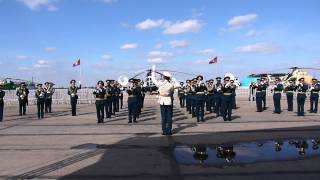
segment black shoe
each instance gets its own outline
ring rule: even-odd
[[[164,131],[162,134],[163,135],[167,135]]]
[[[139,123],[135,120],[133,122],[135,123]]]
[[[128,123],[132,123],[132,121],[128,121]]]
[[[165,134],[168,136],[171,136],[172,134],[172,132],[170,132]]]

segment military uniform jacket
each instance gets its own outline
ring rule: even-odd
[[[0,91],[0,105],[3,105],[4,104],[4,100],[3,99],[5,95],[5,91]]]
[[[200,94],[204,95],[206,93],[207,89],[207,88],[208,87],[199,85],[195,87],[196,94],[199,94],[202,95]]]
[[[179,97],[184,96],[185,92],[185,89],[187,89],[183,86],[182,86],[178,88],[178,95]]]
[[[27,101],[28,99],[29,90],[27,88],[23,89],[22,88],[18,88],[16,94],[19,98],[19,100],[23,100]]]
[[[320,90],[320,84],[319,83],[315,84],[311,85],[311,86],[310,90],[311,94],[319,94]]]
[[[274,93],[282,92],[283,90],[283,85],[279,83],[275,85],[274,90],[273,88]]]
[[[289,85],[284,88],[284,90],[286,93],[287,94],[293,94],[293,92],[294,92],[296,88],[295,85],[291,84],[293,85]]]
[[[222,90],[223,94],[228,95],[232,95],[234,92],[236,88],[236,86],[234,85],[228,85],[226,84],[222,86]]]
[[[68,95],[70,95],[72,97],[78,98],[77,92],[78,88],[78,87],[75,86],[75,87],[70,86],[68,90]]]
[[[211,84],[210,83],[207,87],[207,91],[208,93],[207,94],[209,95],[213,95],[214,91],[214,86]]]
[[[39,90],[38,88],[35,92],[35,96],[37,99],[37,101],[44,101],[45,97],[45,94],[44,89]]]
[[[96,100],[105,100],[106,90],[105,88],[97,88],[93,93],[95,97]]]
[[[308,85],[306,84],[298,84],[296,87],[296,91],[299,93],[306,93],[306,92],[308,89]]]
[[[55,89],[53,88],[45,88],[47,87],[44,88],[45,94],[45,98],[48,99],[52,99],[53,93],[54,95]]]
[[[221,94],[222,92],[222,87],[223,89],[222,85],[223,87],[222,83],[218,83],[214,85],[214,90],[213,88],[214,94]]]

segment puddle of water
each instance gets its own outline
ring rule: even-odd
[[[279,141],[249,142],[233,144],[223,145],[177,145],[174,149],[174,154],[176,159],[178,163],[182,164],[191,165],[197,165],[195,164],[218,166],[247,164],[260,162],[275,161],[297,160],[315,156],[320,157],[320,140],[307,139],[309,140],[291,140]]]

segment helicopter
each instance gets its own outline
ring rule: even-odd
[[[124,87],[126,87],[128,84],[130,79],[137,79],[137,78],[142,76],[143,80],[144,78],[143,85],[143,86],[146,90],[148,92],[151,94],[155,92],[157,92],[158,89],[152,80],[151,74],[152,70],[150,69],[146,69],[139,72],[133,76],[129,79],[129,78],[125,76],[121,76],[118,78],[118,82]],[[163,76],[162,72],[166,71],[171,73],[174,76],[188,76],[193,77],[198,75],[195,74],[178,71],[170,70],[157,70],[156,73],[157,74],[161,76]],[[172,81],[176,86],[179,86],[179,81],[175,78],[173,76]]]
[[[298,80],[303,77],[308,85],[312,84],[312,79],[315,78],[306,71],[307,70],[311,70],[320,71],[320,68],[304,67],[300,67],[294,66],[294,67],[278,69],[268,73],[269,72],[255,74],[251,74],[246,78],[241,80],[243,85],[245,86],[249,86],[251,82],[255,82],[258,78],[263,78],[267,80],[270,84],[274,83],[276,78],[280,78],[283,82],[284,84],[288,84],[290,79],[291,80],[298,84]],[[288,70],[289,68],[290,72],[272,73],[278,71],[283,71]]]
[[[25,82],[28,88],[31,89],[35,89],[37,83],[33,82],[33,80],[30,81],[21,79],[7,78],[3,78],[5,79],[1,79],[0,81],[4,86],[4,90],[14,90],[19,87],[21,82]]]

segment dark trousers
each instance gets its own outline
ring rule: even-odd
[[[19,115],[22,116],[20,115],[25,115],[26,113],[26,106],[27,102],[28,101],[19,99]]]
[[[119,96],[115,96],[115,103],[116,101],[115,108],[115,112],[119,112],[120,107],[118,106],[120,106],[119,101]]]
[[[262,92],[263,96],[262,98],[263,104],[263,109],[266,109],[266,92]]]
[[[263,100],[263,96],[261,92],[257,92],[256,95],[256,104],[257,110],[258,112],[262,112],[263,110],[263,105],[262,107]]]
[[[192,114],[192,117],[195,117],[196,115],[196,102],[194,94],[193,96],[192,94],[190,100],[191,106],[191,110],[192,111],[188,112]]]
[[[298,112],[298,116],[303,116],[304,114],[304,107],[306,96],[306,94],[300,93],[298,93],[297,96]]]
[[[233,94],[232,97],[232,109],[236,109],[237,105],[236,107],[236,94]]]
[[[191,108],[190,95],[186,95],[185,97],[186,101],[186,110],[190,112],[191,112]]]
[[[293,111],[293,93],[287,93],[286,97],[287,95],[287,99],[288,111]]]
[[[112,110],[112,100],[110,96],[106,99],[105,104],[105,106],[106,118],[111,118]]]
[[[117,111],[117,97],[116,96],[112,96],[112,111],[111,111],[114,116]]]
[[[208,95],[206,98],[206,111],[208,111],[212,113],[214,108],[214,99],[213,95]]]
[[[233,99],[232,95],[223,95],[222,98],[221,108],[222,110],[222,114],[224,121],[231,121],[232,107]]]
[[[204,113],[205,99],[205,95],[196,95],[195,99],[196,107],[196,112],[197,122],[201,121],[199,120],[204,121]]]
[[[45,104],[44,100],[37,100],[37,105],[38,119],[43,118],[44,118],[44,102]]]
[[[3,121],[3,116],[4,104],[2,103],[0,103],[0,122]]]
[[[274,108],[274,113],[281,113],[281,93],[275,93],[273,94]]]
[[[135,97],[128,97],[128,112],[129,122],[132,122],[133,119],[134,123],[136,121],[137,113],[137,98]]]
[[[76,116],[76,109],[77,101],[77,97],[71,97],[70,99],[72,114],[72,116]]]
[[[123,96],[121,96],[119,97],[120,105],[121,110],[123,107]]]
[[[310,98],[310,112],[317,113],[318,107],[319,94],[311,93]]]
[[[221,108],[222,104],[222,94],[218,93],[216,94],[214,94],[214,101],[215,113],[218,115],[216,116],[220,116],[222,107]]]
[[[185,103],[186,99],[185,95],[181,95],[183,94],[179,95],[180,107],[180,108],[184,108],[185,107]]]
[[[45,100],[45,112],[47,113],[51,113],[52,99],[53,98],[48,98],[46,99]]]
[[[98,123],[103,123],[104,119],[104,114],[105,100],[96,100],[96,110]]]
[[[161,114],[162,124],[162,130],[164,134],[171,134],[172,132],[172,105],[160,105]]]

